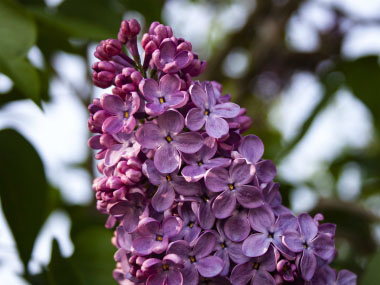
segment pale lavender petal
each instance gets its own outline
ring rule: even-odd
[[[197,259],[200,259],[209,255],[214,249],[217,242],[217,240],[215,234],[209,231],[205,231],[201,236],[199,236],[195,242],[193,250],[193,254],[195,255]]]
[[[164,132],[156,125],[152,123],[147,123],[139,128],[136,132],[136,138],[138,142],[142,145],[142,147],[150,149],[155,149],[162,145],[166,143],[165,138],[165,132]]]
[[[172,184],[176,192],[181,195],[188,196],[196,195],[200,193],[201,191],[201,187],[199,183],[192,182],[188,182],[182,177],[178,177],[177,180],[172,182]]]
[[[139,224],[138,230],[141,235],[148,236],[148,235],[151,236],[155,235],[159,230],[160,226],[160,223],[156,220],[154,218],[146,217],[142,219]]]
[[[179,69],[182,69],[188,66],[192,61],[194,57],[193,56],[191,52],[187,51],[180,51],[175,57],[175,61],[177,64]]]
[[[271,242],[267,235],[267,234],[258,233],[250,235],[243,243],[242,248],[243,253],[247,256],[254,257],[260,256],[266,253],[267,252]]]
[[[190,166],[185,166],[183,169],[181,173],[187,181],[191,181],[194,182],[198,181],[203,177],[206,172],[206,169],[198,166],[196,165],[192,165]]]
[[[106,94],[101,97],[101,103],[104,110],[111,114],[117,114],[122,112],[125,111],[125,104],[123,100],[118,96],[109,94]]]
[[[228,133],[229,129],[228,123],[223,119],[219,117],[215,116],[212,115],[212,114],[207,118],[206,123],[206,131],[209,136],[216,138],[220,138]]]
[[[310,215],[306,213],[301,213],[298,218],[299,226],[300,224],[300,229],[301,233],[305,239],[305,240],[309,241],[311,240],[317,235],[318,231],[318,225]]]
[[[236,197],[238,201],[243,207],[248,208],[255,208],[260,207],[264,204],[263,199],[262,192],[260,188],[254,186],[242,185],[244,186],[240,186],[236,189],[237,193]]]
[[[173,145],[167,143],[158,148],[155,154],[154,159],[154,164],[158,170],[162,173],[171,173],[176,170],[180,166],[180,162],[181,162],[179,153]]]
[[[140,90],[143,95],[148,102],[154,102],[156,98],[160,97],[158,84],[157,83],[155,80],[148,78],[150,79],[144,79],[140,84]]]
[[[166,218],[165,219],[162,224],[162,227],[164,235],[169,237],[169,238],[174,236],[178,234],[180,231],[182,227],[182,222],[179,218],[171,216]]]
[[[276,283],[274,279],[271,274],[264,270],[258,270],[254,276],[253,277],[251,283],[251,285],[276,285]]]
[[[167,285],[182,285],[183,283],[183,278],[182,274],[178,271],[170,271],[167,275]]]
[[[104,122],[102,128],[103,132],[110,133],[108,134],[113,134],[119,132],[123,126],[123,119],[120,118],[115,116],[110,116],[112,117],[108,117]]]
[[[173,136],[173,142],[172,144],[180,151],[186,153],[194,153],[198,151],[203,145],[203,140],[202,136],[198,133],[193,132],[189,132],[187,133],[182,133],[175,136]]]
[[[190,86],[189,90],[191,97],[193,103],[198,107],[202,109],[206,109],[208,106],[208,97],[205,91],[199,83],[193,84],[195,85]]]
[[[253,263],[251,262],[245,262],[247,263],[240,264],[234,267],[231,273],[231,275],[230,279],[233,285],[246,285],[251,279],[254,273],[253,267]]]
[[[258,232],[267,233],[269,229],[273,226],[275,222],[275,218],[273,212],[267,205],[257,208],[250,209],[248,214],[248,218],[250,222],[252,228]]]
[[[235,209],[236,205],[236,198],[234,194],[230,190],[226,190],[216,197],[213,203],[212,209],[216,218],[223,219],[229,217]]]
[[[260,138],[254,135],[248,135],[243,138],[243,139],[241,144],[238,149],[241,155],[246,158],[249,162],[254,163],[255,163],[260,160],[264,152],[264,145]]]
[[[137,228],[139,221],[139,217],[140,213],[132,208],[130,207],[123,217],[123,226],[125,230],[129,233],[134,232]]]
[[[191,130],[193,131],[197,131],[201,129],[205,123],[207,117],[205,115],[203,110],[198,108],[192,108],[187,114],[185,122],[186,122],[186,126]]]
[[[175,93],[180,90],[181,84],[181,83],[178,77],[174,76],[175,75],[165,74],[160,80],[159,88],[162,96],[164,96]]]
[[[296,252],[300,252],[304,249],[303,246],[303,241],[300,237],[300,236],[298,232],[286,232],[283,237],[283,242],[291,251]]]
[[[140,237],[133,240],[132,245],[135,251],[140,255],[148,255],[152,253],[155,242],[151,237],[147,237],[143,236],[145,237]]]
[[[212,113],[220,117],[227,118],[232,118],[236,117],[239,113],[240,109],[240,106],[234,103],[229,102],[227,103],[218,104],[212,107]]]
[[[168,183],[164,181],[163,180],[163,176],[156,168],[153,161],[151,160],[146,160],[144,164],[143,165],[142,170],[145,176],[147,176],[149,180],[152,184],[157,186],[161,184],[162,183]]]
[[[312,278],[316,270],[317,265],[317,261],[316,258],[312,252],[313,251],[308,250],[304,250],[303,253],[300,263],[300,267],[302,276],[306,281],[310,281]]]
[[[167,250],[167,254],[175,254],[181,257],[182,259],[187,258],[190,253],[191,249],[188,243],[189,242],[187,242],[183,240],[179,240],[170,243]]]
[[[157,116],[163,114],[168,108],[167,104],[148,103],[147,104],[146,102],[145,109],[146,113],[149,115],[153,116]]]
[[[181,132],[184,126],[184,119],[183,117],[178,111],[174,110],[168,110],[163,114],[159,116],[157,120],[160,127],[162,129],[172,133],[177,133]]]
[[[152,205],[155,210],[159,212],[162,212],[166,210],[172,206],[175,196],[175,195],[174,191],[172,187],[169,183],[165,183],[160,185],[157,191],[154,195],[152,199]]]
[[[213,277],[217,275],[221,272],[223,268],[223,264],[224,264],[222,259],[216,256],[209,256],[207,257],[202,259],[198,261],[197,262],[197,268],[200,275],[204,277]]]
[[[229,190],[228,184],[228,180],[227,182],[229,176],[228,171],[224,168],[219,167],[207,171],[205,178],[205,182],[206,186],[210,191],[215,192],[220,192],[225,190]]]
[[[179,108],[185,105],[187,101],[188,97],[185,92],[177,92],[175,93],[169,94],[165,96],[166,103],[169,107],[174,108]]]
[[[233,183],[235,183],[235,185],[243,185],[247,184],[252,181],[253,177],[255,173],[255,167],[251,164],[247,164],[245,160],[243,159],[237,159],[235,160],[234,160],[229,170],[229,173]]]
[[[357,281],[357,276],[353,273],[351,271],[347,270],[344,269],[339,272],[337,278],[337,285],[356,285]]]
[[[219,167],[228,167],[230,165],[231,161],[231,159],[225,158],[219,157],[221,158],[217,158],[211,159],[204,163],[203,166],[204,168],[209,169]]]
[[[250,227],[248,219],[246,214],[238,214],[232,216],[228,218],[224,225],[224,232],[227,237],[231,240],[235,242],[239,242],[242,241],[249,235],[250,231]]]
[[[276,172],[276,168],[273,162],[269,160],[265,160],[258,162],[256,165],[256,174],[259,180],[263,183],[268,183],[272,181],[276,175],[277,171]]]

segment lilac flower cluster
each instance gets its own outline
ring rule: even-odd
[[[118,249],[115,255],[116,267],[113,276],[121,284],[175,285],[180,284],[323,284],[356,284],[356,275],[346,270],[336,273],[329,265],[337,253],[334,245],[335,225],[321,222],[324,218],[320,213],[313,218],[307,212],[296,216],[282,204],[278,183],[273,182],[276,172],[275,164],[262,158],[265,145],[256,135],[241,135],[251,126],[251,119],[245,115],[246,110],[230,102],[230,95],[223,95],[221,85],[216,82],[201,82],[191,79],[204,71],[206,63],[200,60],[188,41],[174,36],[171,28],[155,22],[143,36],[141,43],[144,53],[142,61],[137,43],[140,26],[136,20],[122,21],[118,38],[102,41],[96,49],[95,55],[100,61],[93,65],[93,83],[102,88],[113,86],[112,93],[95,99],[89,107],[90,117],[87,126],[95,134],[89,141],[89,146],[98,151],[94,156],[99,160],[98,169],[102,176],[95,179],[93,185],[99,211],[109,216],[105,227],[116,228],[113,243]]]

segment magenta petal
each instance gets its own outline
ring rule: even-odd
[[[200,275],[204,277],[213,277],[217,275],[221,272],[223,268],[223,264],[224,264],[222,259],[216,256],[209,256],[207,257],[202,259],[198,261],[197,262],[197,268]]]
[[[300,252],[304,249],[303,246],[303,242],[300,237],[298,232],[288,232],[284,234],[283,238],[283,242],[287,248],[294,252]]]
[[[251,285],[276,285],[276,283],[274,279],[270,273],[264,270],[258,270],[252,279]]]
[[[142,147],[150,149],[155,149],[162,145],[166,143],[165,138],[165,133],[156,125],[152,123],[147,123],[139,128],[136,132],[136,138],[138,142],[142,145]]]
[[[235,242],[239,242],[242,241],[249,235],[250,231],[250,226],[246,215],[240,215],[234,215],[232,216],[225,222],[224,227],[224,232],[227,237],[231,240]]]
[[[109,94],[106,94],[101,97],[101,103],[103,107],[103,109],[111,114],[116,114],[125,111],[125,104],[123,100],[118,96]]]
[[[193,59],[193,56],[191,52],[187,51],[180,51],[175,57],[175,61],[177,64],[179,69],[181,69],[185,68],[190,64]]]
[[[205,115],[203,110],[198,108],[192,108],[187,114],[185,121],[186,125],[189,129],[193,131],[197,131],[201,129],[205,123],[207,117]]]
[[[160,90],[161,96],[164,96],[175,93],[180,90],[181,84],[181,83],[178,77],[174,76],[175,75],[165,74],[160,80],[159,88]]]
[[[193,84],[195,85],[190,86],[189,90],[191,97],[193,103],[199,108],[203,109],[207,109],[208,105],[208,97],[205,91],[199,83]]]
[[[273,162],[269,160],[265,160],[258,162],[256,165],[256,174],[259,180],[263,183],[268,183],[272,181],[276,175],[277,171],[275,166]]]
[[[202,136],[198,133],[193,132],[189,132],[187,133],[183,133],[179,134],[174,137],[173,138],[173,145],[180,151],[186,153],[194,153],[198,151],[203,145],[203,140]]]
[[[219,117],[211,115],[211,116],[208,117],[206,121],[206,131],[209,136],[216,138],[220,138],[228,133],[229,129],[228,123],[223,119]]]
[[[178,271],[172,271],[168,273],[167,278],[167,285],[182,285],[183,283],[183,278],[182,274]]]
[[[220,192],[229,189],[227,180],[229,176],[228,171],[224,168],[219,167],[206,171],[205,182],[206,186],[210,191],[215,192]]]
[[[144,96],[147,101],[152,103],[153,102],[154,102],[156,98],[160,97],[158,84],[157,83],[155,80],[151,79],[144,79],[140,84],[140,89]]]
[[[232,283],[232,284],[241,285],[246,285],[251,279],[254,272],[253,267],[253,263],[251,262],[245,262],[247,263],[240,264],[234,267],[231,273],[231,275],[230,279]]]
[[[180,161],[180,156],[178,152],[174,147],[173,145],[166,143],[157,149],[157,150],[154,157],[154,163],[157,169],[158,170],[162,173],[169,173],[173,172],[178,168],[179,168],[181,160]]]
[[[123,119],[120,118],[115,116],[110,116],[112,117],[108,117],[104,122],[102,128],[103,132],[109,133],[110,134],[114,134],[120,131],[123,126]]]
[[[233,118],[237,116],[239,114],[240,110],[240,106],[234,103],[228,102],[229,103],[224,103],[216,105],[212,108],[212,113],[220,117],[227,118]]]
[[[255,257],[260,256],[266,253],[270,245],[270,240],[267,236],[267,234],[258,233],[250,235],[243,243],[242,248],[243,253],[247,256],[251,257]]]
[[[260,207],[264,204],[262,192],[260,188],[254,186],[242,185],[244,186],[239,186],[237,189],[237,193],[236,197],[239,203],[244,207],[249,209],[251,208],[255,208]]]
[[[310,215],[306,213],[301,213],[298,218],[298,221],[300,226],[300,230],[305,240],[309,241],[311,240],[317,235],[318,231],[318,225]]]
[[[243,138],[243,139],[241,144],[238,149],[241,155],[246,158],[249,162],[254,163],[255,163],[260,160],[263,155],[264,151],[264,145],[260,138],[254,135],[248,135]]]
[[[235,209],[236,205],[236,198],[234,194],[229,190],[226,190],[216,197],[213,203],[212,207],[215,217],[222,219],[229,217]]]
[[[178,111],[174,110],[168,110],[163,114],[159,116],[157,120],[160,127],[162,129],[172,133],[177,133],[181,132],[184,126],[184,119],[183,117]]]
[[[159,212],[162,212],[170,208],[173,203],[175,196],[175,195],[174,191],[172,187],[169,183],[165,183],[160,185],[157,192],[154,195],[152,199],[152,205],[155,210]]]
[[[259,208],[254,208],[249,210],[248,217],[249,220],[252,228],[257,231],[259,232],[266,233],[271,226],[275,224],[275,218],[272,210],[266,205]]]
[[[169,39],[167,39],[162,42],[160,46],[161,57],[165,62],[169,62],[173,60],[176,52],[176,46],[174,42]]]
[[[300,263],[300,267],[302,275],[302,276],[306,281],[310,281],[312,278],[316,270],[317,265],[317,261],[316,258],[312,252],[313,251],[306,249],[308,250],[304,250],[303,253]]]

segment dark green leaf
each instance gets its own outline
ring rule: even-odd
[[[47,206],[47,194],[48,188],[43,166],[42,162],[38,154],[32,145],[22,136],[17,132],[11,129],[7,129],[0,131],[0,179],[1,183],[0,194],[3,210],[7,221],[14,236],[21,259],[26,267],[30,258],[35,240],[47,215],[46,204]]]
[[[380,276],[380,269],[379,271],[380,265],[380,251],[378,251],[372,258],[367,265],[363,277],[361,281],[361,284],[370,285],[377,285],[379,284]]]
[[[25,56],[30,47],[35,43],[36,37],[36,28],[33,20],[23,7],[12,0],[1,0],[0,5],[0,54],[3,58],[16,57],[21,57]]]
[[[165,2],[164,0],[151,0],[145,1],[125,0],[121,0],[122,4],[123,3],[126,10],[127,11],[135,10],[142,14],[146,19],[146,23],[147,22],[149,26],[151,22],[156,21],[162,21],[161,14],[162,9]]]

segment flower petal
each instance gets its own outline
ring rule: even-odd
[[[234,194],[229,190],[226,190],[223,192],[215,198],[212,208],[214,213],[215,217],[222,219],[229,217],[235,209],[236,205],[236,198]]]
[[[215,216],[212,210],[211,209],[211,203],[209,202],[201,202],[198,207],[197,215],[200,226],[204,229],[211,229],[213,226],[215,222]]]
[[[214,249],[217,241],[216,237],[214,233],[210,231],[206,231],[200,236],[196,239],[193,250],[193,254],[195,255],[197,259],[200,259],[205,257],[209,255]]]
[[[236,197],[239,203],[244,207],[249,209],[251,208],[255,208],[260,207],[264,204],[262,192],[260,188],[254,186],[242,185],[244,186],[240,186],[236,189],[237,193]]]
[[[234,103],[229,102],[227,103],[218,104],[214,106],[213,105],[212,112],[213,113],[219,117],[226,118],[233,118],[237,116],[239,114],[240,110],[240,106]]]
[[[251,285],[276,285],[276,283],[274,279],[270,273],[264,270],[258,270],[252,279]]]
[[[143,79],[143,80],[140,84],[140,90],[143,95],[147,101],[151,103],[156,101],[155,99],[159,97],[160,97],[159,91],[159,87],[157,83],[154,79],[148,78],[150,79]]]
[[[300,229],[301,233],[305,239],[305,240],[309,241],[313,239],[316,236],[318,232],[318,225],[310,215],[306,213],[302,213],[298,216],[298,220],[300,227]]]
[[[162,183],[167,183],[167,182],[163,180],[163,176],[156,168],[153,161],[148,159],[145,162],[143,165],[142,170],[145,176],[148,177],[149,180],[152,184],[157,186],[161,184]]]
[[[300,252],[304,249],[303,246],[303,241],[300,236],[298,232],[286,232],[282,238],[283,242],[287,248],[294,252]]]
[[[247,256],[251,257],[255,257],[260,256],[267,252],[271,242],[269,238],[268,239],[267,234],[258,233],[250,235],[243,243],[242,248],[243,253]]]
[[[166,283],[167,277],[166,273],[162,272],[158,272],[158,273],[150,275],[146,282],[146,285],[164,285]]]
[[[159,89],[162,97],[163,96],[164,96],[175,93],[180,90],[181,84],[181,83],[178,77],[175,76],[170,74],[165,74],[160,80],[159,85]]]
[[[338,274],[337,281],[337,285],[356,285],[357,281],[357,277],[355,274],[348,270],[342,269]]]
[[[111,114],[117,114],[123,112],[125,109],[125,104],[124,102],[119,96],[115,95],[108,94],[104,94],[101,98],[101,103],[104,110]]]
[[[222,271],[223,267],[224,264],[222,259],[216,256],[209,256],[197,261],[197,268],[200,275],[204,277],[213,277],[217,275]]]
[[[198,166],[196,165],[191,165],[189,166],[185,166],[182,171],[181,173],[187,181],[190,181],[195,182],[200,180],[204,175],[206,173],[206,169]]]
[[[248,135],[243,138],[243,139],[238,149],[240,154],[247,159],[250,163],[255,163],[260,160],[263,155],[264,151],[264,145],[260,138],[254,135]]]
[[[169,132],[173,133],[177,133],[181,132],[184,126],[184,119],[183,117],[178,111],[174,110],[168,110],[163,114],[159,116],[157,120],[160,127],[162,129]]]
[[[275,218],[272,210],[266,205],[263,206],[258,208],[249,209],[248,218],[250,222],[252,228],[258,232],[267,233],[269,229],[273,226],[275,222]]]
[[[198,108],[205,109],[208,107],[208,97],[205,91],[199,83],[194,83],[196,84],[191,85],[189,89],[189,91],[192,101]]]
[[[193,131],[197,131],[201,129],[205,123],[207,117],[205,115],[203,110],[199,108],[193,108],[187,113],[185,121],[186,125],[189,129]]]
[[[181,195],[186,196],[190,196],[199,194],[201,191],[201,187],[199,183],[192,182],[188,182],[182,177],[178,177],[177,180],[172,182],[172,184],[176,192]]]
[[[190,253],[191,249],[190,245],[186,241],[182,240],[178,240],[178,241],[171,242],[169,245],[166,253],[169,254],[175,254],[181,257],[182,259],[187,258]]]
[[[272,181],[276,175],[277,171],[275,166],[273,162],[270,160],[265,160],[258,162],[256,165],[256,174],[259,180],[263,183],[268,183]]]
[[[244,254],[242,250],[242,242],[238,243],[232,242],[227,241],[227,247],[229,255],[232,261],[236,263],[237,264],[241,264],[246,262],[251,259],[245,255]]]
[[[228,218],[224,225],[224,232],[227,237],[231,240],[235,242],[239,242],[242,241],[249,235],[250,231],[250,227],[248,219],[246,214],[238,214],[232,216]]]
[[[174,191],[172,187],[169,183],[165,183],[160,185],[157,192],[154,195],[152,199],[152,205],[155,210],[159,212],[162,212],[166,210],[172,206],[175,196],[175,195]]]
[[[173,142],[172,144],[180,151],[186,153],[194,153],[198,151],[203,145],[203,140],[202,136],[198,133],[194,132],[186,132],[188,133],[183,133],[173,136]]]
[[[162,130],[156,125],[152,123],[146,123],[146,124],[140,127],[136,132],[136,139],[142,146],[142,147],[150,149],[155,149],[162,145],[166,143],[165,138],[165,132]]]
[[[251,164],[245,163],[247,162],[243,159],[235,159],[232,164],[229,170],[229,173],[233,183],[237,185],[243,185],[247,184],[252,181],[253,177],[255,173],[255,167]]]
[[[177,168],[179,168],[181,161],[180,156],[178,152],[174,146],[172,144],[166,143],[158,148],[155,154],[154,159],[154,165],[156,166],[157,170],[161,172],[162,173],[170,173],[174,172]]]
[[[205,182],[206,186],[210,191],[215,192],[220,192],[225,190],[229,190],[228,184],[228,180],[229,176],[228,172],[225,168],[219,167],[207,171],[205,177]]]
[[[233,285],[245,285],[250,281],[252,277],[254,272],[253,267],[253,263],[251,262],[245,262],[247,263],[240,264],[234,267],[231,273],[231,275],[230,279]]]
[[[317,265],[317,261],[315,256],[314,255],[311,250],[304,250],[303,253],[300,263],[300,267],[302,276],[306,281],[310,281],[312,278],[316,270]]]
[[[182,220],[176,217],[170,216],[166,218],[165,218],[163,222],[162,223],[162,227],[164,235],[170,238],[178,234],[182,228]]]
[[[178,271],[171,270],[167,275],[167,285],[182,285],[183,283],[183,278],[182,274]]]
[[[216,138],[220,138],[228,133],[229,129],[228,123],[223,119],[219,117],[211,115],[207,118],[206,123],[206,131],[209,136]]]
[[[103,132],[109,133],[110,134],[114,134],[118,132],[122,129],[123,125],[123,119],[120,118],[115,116],[111,116],[106,119],[103,124],[102,127]]]
[[[155,241],[150,237],[142,236],[144,237],[139,237],[133,240],[132,245],[134,249],[139,255],[143,255],[143,256],[151,254],[153,250],[154,244],[155,246]]]
[[[309,244],[311,248],[312,247],[316,255],[325,260],[329,260],[335,253],[335,251],[334,240],[329,236],[325,234],[320,234]]]

